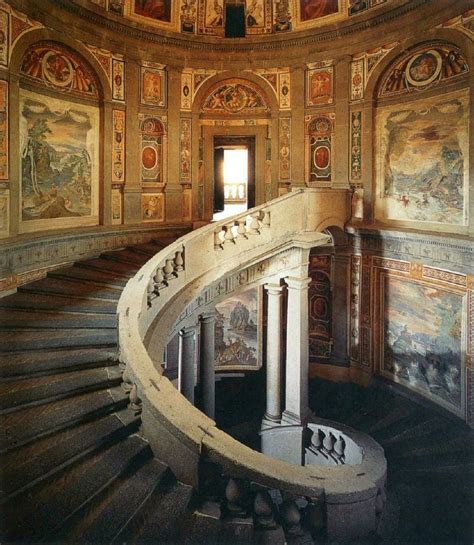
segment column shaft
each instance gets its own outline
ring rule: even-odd
[[[282,423],[300,425],[306,423],[310,415],[308,404],[308,288],[310,278],[302,278],[288,277],[286,281],[288,289],[286,358],[286,403],[285,410],[282,416]]]
[[[180,370],[180,383],[181,393],[194,405],[194,388],[195,384],[194,369],[195,339],[194,341],[195,331],[195,326],[183,328],[179,333],[180,339],[180,357],[181,361]]]
[[[201,343],[200,347],[201,369],[202,400],[203,404],[203,412],[211,418],[215,417],[215,313],[201,314]]]
[[[266,288],[268,296],[267,316],[266,371],[266,411],[263,426],[266,426],[266,420],[270,426],[272,422],[280,422],[281,418],[281,375],[282,371],[281,366],[282,355],[281,336],[281,305],[282,287],[276,284],[266,284]]]

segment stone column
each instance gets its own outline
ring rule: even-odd
[[[195,381],[194,372],[195,338],[195,326],[183,328],[179,333],[180,341],[180,392],[194,405],[194,391]]]
[[[281,419],[281,392],[282,354],[281,337],[282,333],[281,328],[281,301],[283,288],[278,284],[265,284],[268,296],[267,317],[266,382],[266,411],[262,423],[262,428],[270,427],[276,423],[280,423]]]
[[[201,328],[200,355],[201,377],[203,412],[212,419],[215,417],[215,312],[209,312],[200,316]]]
[[[282,424],[291,425],[301,425],[307,422],[311,414],[308,405],[308,287],[311,279],[307,277],[300,278],[296,277],[287,277],[286,282],[288,288],[286,358],[286,405],[282,417]]]

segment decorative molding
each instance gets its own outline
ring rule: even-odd
[[[126,136],[125,125],[125,111],[121,110],[113,110],[113,132],[112,155],[112,183],[116,182],[125,183],[125,140]]]

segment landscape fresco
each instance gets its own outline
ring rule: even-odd
[[[413,102],[403,107],[399,106],[383,109],[378,118],[377,129],[379,155],[377,218],[449,224],[460,226],[466,224],[466,203],[467,199],[469,143],[468,137],[469,111],[468,95],[462,92],[454,95]]]
[[[216,323],[215,355],[216,369],[224,370],[257,369],[261,366],[260,357],[260,341],[261,327],[259,323],[259,288],[252,288],[227,299],[216,305],[217,318]]]
[[[418,391],[425,396],[436,397],[436,401],[460,410],[462,403],[462,296],[439,288],[387,276],[384,281],[384,348],[382,370],[396,380]]]
[[[36,220],[57,220],[75,219],[72,223],[83,224],[90,221],[91,216],[97,215],[99,108],[52,98],[22,90],[20,100],[20,113],[21,180],[22,201],[21,216],[23,222],[32,222]],[[48,226],[55,227],[55,222],[49,222]]]

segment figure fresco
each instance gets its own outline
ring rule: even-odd
[[[249,85],[238,81],[234,81],[220,86],[211,93],[204,103],[203,110],[215,112],[238,113],[244,112],[250,110],[254,112],[259,110],[264,112],[267,108],[264,98],[253,88]]]
[[[398,381],[428,396],[433,396],[445,403],[460,410],[462,403],[462,296],[446,290],[407,280],[386,276],[384,282],[384,292],[383,303],[384,307],[383,324],[384,345],[382,371]]]
[[[381,109],[377,115],[378,165],[378,196],[376,214],[379,219],[408,220],[422,222],[442,223],[461,226],[466,223],[466,199],[468,179],[468,162],[469,152],[468,145],[469,105],[467,92],[458,93]]]
[[[22,201],[21,217],[23,222],[56,218],[84,218],[97,214],[98,166],[99,134],[99,108],[48,97],[21,89],[20,100],[21,195]]]
[[[141,15],[158,21],[165,22],[171,22],[171,0],[134,0],[134,14]]]
[[[327,67],[327,68],[311,70],[308,71],[307,88],[307,106],[314,106],[324,104],[329,104],[333,102],[333,67]]]
[[[145,67],[142,67],[141,72],[142,83],[141,87],[142,95],[141,99],[143,104],[159,106],[165,106],[165,74],[163,69],[157,68],[152,68],[150,65]]]
[[[161,192],[156,194],[142,194],[141,198],[142,210],[142,221],[146,222],[151,221],[151,222],[164,221],[164,196]]]
[[[227,299],[216,305],[217,318],[216,322],[215,343],[216,369],[245,369],[252,368],[257,369],[261,366],[259,345],[260,341],[259,322],[259,288],[252,288]]]
[[[338,0],[300,0],[300,17],[302,22],[308,21],[324,17],[331,14],[338,13],[339,9],[338,4]]]

